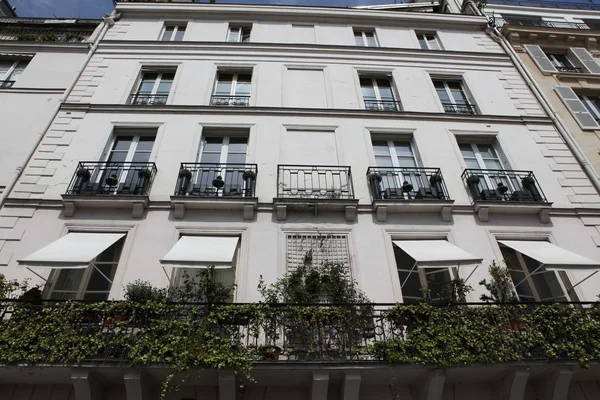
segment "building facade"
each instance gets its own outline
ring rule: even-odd
[[[460,276],[474,287],[465,300],[476,303],[485,291],[477,282],[489,278],[488,267],[493,261],[510,263],[515,290],[522,302],[596,301],[600,277],[592,274],[600,261],[600,195],[502,47],[487,34],[488,19],[481,16],[424,12],[324,8],[125,2],[117,4],[118,20],[100,36],[99,43],[6,200],[0,215],[0,264],[3,275],[42,285],[44,298],[88,300],[123,299],[123,286],[140,278],[162,288],[178,284],[183,270],[216,264],[222,281],[236,284],[235,303],[260,302],[259,279],[269,283],[301,265],[308,253],[314,262],[339,262],[374,303],[419,303],[427,286],[435,302],[442,284]],[[207,370],[168,398],[357,399],[483,399],[591,399],[598,390],[598,369],[578,369],[575,363],[488,366],[445,368],[337,362],[332,363],[269,365],[255,368],[255,380],[241,393],[232,374]],[[152,384],[164,370],[137,371],[88,365],[86,369],[59,367],[32,369],[29,375],[13,367],[5,367],[4,389],[11,400],[31,398],[51,390],[66,398],[130,399],[159,397]]]

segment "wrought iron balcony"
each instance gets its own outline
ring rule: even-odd
[[[80,162],[69,185],[66,195],[92,196],[148,196],[157,170],[155,163],[145,162]]]
[[[462,175],[463,180],[468,188],[474,202],[484,201],[501,202],[528,203],[546,203],[547,201],[532,171],[498,170],[490,170],[466,169]]]
[[[175,196],[190,196],[220,198],[241,198],[254,197],[256,184],[257,172],[257,164],[220,164],[198,163],[181,163],[179,174],[175,191]]]
[[[15,82],[16,81],[8,80],[2,80],[4,81],[0,81],[0,89],[7,89],[12,87]]]
[[[146,92],[138,92],[130,95],[130,104],[135,105],[165,105],[168,99],[169,93],[163,93],[157,94]]]
[[[89,39],[93,32],[93,28],[86,30],[72,30],[67,28],[54,26],[55,27],[49,27],[46,23],[46,26],[37,28],[31,27],[18,27],[20,28],[4,27],[0,28],[0,40],[36,41],[47,42],[83,42]]]
[[[216,106],[221,106],[242,107],[248,107],[250,103],[250,96],[229,96],[213,95],[211,99],[211,105]]]
[[[297,199],[327,199],[331,200],[342,199],[347,200],[354,199],[354,194],[351,173],[351,168],[348,166],[320,166],[298,165],[278,165],[278,198]]]
[[[399,111],[401,108],[400,102],[391,100],[365,100],[365,108],[368,110],[391,111]]]
[[[406,168],[384,167],[369,167],[367,171],[367,180],[372,198],[374,200],[450,200],[441,172],[440,168]]]
[[[488,3],[493,4],[501,4],[513,6],[532,7],[550,8],[567,9],[590,10],[600,10],[600,5],[589,2],[569,2],[534,0],[488,0]]]
[[[471,104],[464,103],[462,104],[458,104],[446,102],[442,102],[443,107],[445,113],[466,114],[476,114],[476,106]]]
[[[220,345],[220,355],[226,347],[235,353],[234,361],[247,360],[252,363],[281,361],[292,362],[339,362],[348,363],[375,361],[418,366],[463,365],[496,365],[505,362],[541,361],[562,360],[573,363],[598,359],[597,328],[600,321],[597,303],[460,304],[448,306],[397,304],[316,305],[250,304],[217,305],[173,303],[152,304],[123,302],[40,301],[36,303],[14,300],[2,300],[0,311],[0,351],[11,359],[1,359],[4,364],[70,364],[111,362],[130,365],[136,359],[138,367],[145,365],[169,365],[182,358],[178,352],[186,349],[183,356],[203,362],[212,346]],[[60,333],[62,341],[74,346],[67,351],[57,347],[53,340],[42,340],[34,333],[42,330]],[[223,368],[232,368],[227,359]]]
[[[561,66],[559,67],[554,67],[560,72],[581,73],[583,73],[584,72],[582,68],[573,67]]]

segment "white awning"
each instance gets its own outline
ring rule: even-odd
[[[126,235],[122,233],[68,233],[68,234],[39,250],[21,260],[17,260],[18,264],[22,267],[70,269],[80,269],[87,268],[94,259],[100,254],[120,239]]]
[[[482,262],[482,258],[473,256],[473,255],[444,240],[400,240],[392,242],[404,251],[417,262],[417,265],[422,268],[436,268],[444,265],[453,264],[470,264]]]
[[[514,241],[502,240],[498,242],[509,247],[542,263],[546,270],[592,269],[596,269],[600,268],[600,263],[569,251],[545,241]]]
[[[160,261],[163,267],[186,268],[206,268],[213,265],[218,269],[224,269],[231,268],[235,251],[240,237],[223,237],[201,236],[182,236],[169,252]]]

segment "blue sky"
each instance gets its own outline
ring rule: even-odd
[[[22,17],[67,17],[90,18],[99,18],[112,10],[113,6],[112,0],[9,0],[10,4],[16,7],[18,15]],[[388,4],[394,2],[394,0],[217,0],[217,3],[258,4],[301,5],[326,6],[331,6],[344,7],[358,5]],[[400,0],[397,2],[405,2],[408,0]],[[208,2],[208,0],[202,0],[201,2]]]
[[[17,14],[22,17],[67,17],[90,18],[99,18],[114,9],[112,0],[9,0],[10,4],[17,8]],[[217,3],[242,4],[268,4],[291,5],[332,6],[345,7],[359,5],[390,4],[395,0],[217,0]],[[600,0],[560,0],[560,2],[589,3],[600,4]],[[199,2],[208,2],[208,0],[196,0]],[[408,2],[408,0],[398,0],[398,2]]]

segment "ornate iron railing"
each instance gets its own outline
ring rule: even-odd
[[[573,29],[585,30],[594,29],[590,27],[584,23],[562,22],[558,21],[546,21],[541,19],[533,18],[523,18],[505,17],[500,19],[501,25],[526,26],[537,27],[550,28]]]
[[[600,5],[595,3],[587,2],[567,2],[553,1],[531,0],[488,0],[488,3],[493,4],[502,4],[514,6],[533,7],[553,8],[564,9],[596,10],[600,10]]]
[[[221,198],[244,197],[254,197],[256,184],[257,172],[257,164],[235,164],[181,163],[175,193],[176,196],[192,196]]]
[[[242,107],[248,107],[250,103],[250,96],[229,96],[213,95],[211,99],[211,105],[216,106],[221,106]]]
[[[366,110],[392,111],[397,111],[401,110],[401,105],[399,101],[387,100],[364,100]]]
[[[66,194],[71,195],[97,196],[100,195],[133,195],[146,196],[149,194],[157,169],[155,163],[151,162],[79,162],[77,170],[76,170],[67,190]]]
[[[462,104],[458,104],[446,102],[442,102],[443,107],[445,113],[468,114],[476,114],[476,106],[471,104],[464,103]]]
[[[12,87],[15,82],[16,81],[10,80],[1,80],[0,83],[0,89],[7,89]]]
[[[373,200],[450,200],[441,172],[440,168],[407,168],[385,167],[369,167],[367,171],[367,181],[370,191]]]
[[[288,198],[305,199],[309,198],[318,199],[354,199],[354,195],[351,172],[350,166],[320,166],[298,165],[279,165],[277,181],[278,183],[278,198]]]
[[[156,93],[138,92],[130,95],[130,104],[135,105],[165,105],[168,99],[169,93]]]
[[[566,72],[579,73],[583,73],[583,69],[582,68],[574,67],[560,66],[562,67],[554,67],[560,72]]]
[[[38,41],[51,42],[82,42],[87,41],[92,34],[94,30],[72,30],[63,28],[46,26],[42,28],[24,27],[15,28],[7,27],[0,28],[0,40]]]
[[[499,170],[489,170],[467,169],[463,172],[462,177],[472,197],[473,201],[495,201],[518,202],[543,203],[547,201],[532,171]]]
[[[325,362],[388,361],[398,363],[427,364],[431,357],[426,351],[441,355],[449,345],[455,355],[445,354],[443,360],[457,359],[456,364],[498,363],[510,361],[561,359],[574,360],[582,351],[592,359],[599,358],[597,346],[600,309],[597,303],[468,304],[436,306],[396,304],[313,305],[259,304],[240,304],[218,305],[171,303],[148,305],[124,302],[37,301],[33,302],[2,300],[0,304],[0,346],[3,354],[26,355],[34,351],[35,362],[101,362],[105,361],[130,363],[133,357],[143,354],[146,364],[169,364],[174,358],[173,350],[184,348],[193,355],[202,356],[202,348],[212,335],[219,337],[219,343],[231,345],[237,356],[249,357],[252,361]],[[32,334],[31,330],[56,333],[76,347],[63,354],[50,338]],[[565,324],[578,324],[561,330],[561,322]],[[168,340],[174,328],[177,340]],[[499,346],[493,353],[487,346]]]

